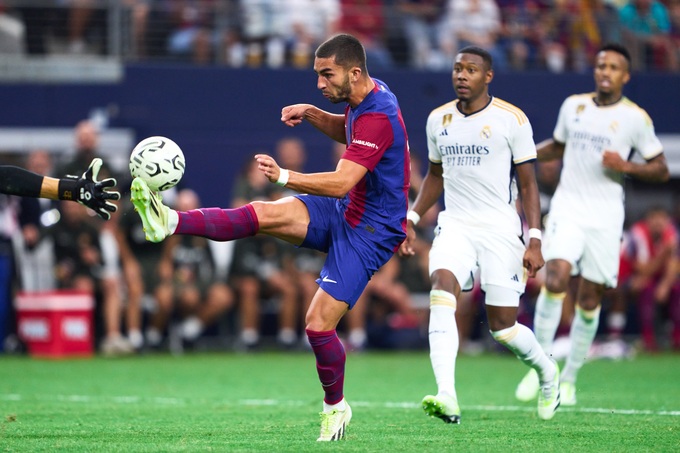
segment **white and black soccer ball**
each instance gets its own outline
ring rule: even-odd
[[[155,136],[146,138],[137,144],[131,153],[129,163],[130,172],[133,178],[138,177],[146,182],[149,188],[154,191],[164,191],[173,187],[182,179],[185,169],[185,157],[180,147],[171,139],[161,136]]]

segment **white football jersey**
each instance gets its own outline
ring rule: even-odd
[[[647,161],[662,153],[662,146],[655,133],[652,121],[645,111],[625,97],[615,104],[600,107],[594,101],[595,93],[570,96],[563,102],[553,135],[556,142],[566,143],[560,181],[551,202],[550,215],[556,217],[567,216],[585,227],[609,229],[620,233],[624,220],[624,202],[623,174],[605,169],[602,164],[603,151],[615,151],[625,160],[631,159],[634,149]]]
[[[530,123],[524,113],[514,105],[494,97],[484,109],[471,115],[465,115],[457,109],[458,99],[433,110],[428,117],[426,129],[428,141],[428,158],[432,163],[442,163],[445,195],[445,208],[440,214],[440,221],[450,218],[470,225],[510,232],[521,235],[521,222],[515,203],[517,192],[514,174],[514,165],[536,159],[536,148]]]

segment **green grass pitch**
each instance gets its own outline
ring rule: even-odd
[[[641,356],[626,361],[597,361],[587,364],[580,373],[577,407],[561,408],[552,421],[538,420],[533,403],[518,403],[514,398],[514,388],[527,369],[509,354],[460,357],[457,366],[457,387],[462,413],[462,424],[451,426],[425,416],[418,404],[424,395],[436,391],[427,351],[352,354],[348,355],[345,395],[355,412],[345,441],[329,444],[317,444],[322,394],[311,353],[214,353],[179,356],[151,355],[117,359],[41,360],[24,357],[0,356],[0,452],[173,452],[177,451],[252,452],[306,452],[331,451],[354,452],[615,452],[629,451],[680,452],[680,355]]]

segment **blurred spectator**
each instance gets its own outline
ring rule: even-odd
[[[292,257],[289,245],[269,236],[258,235],[235,241],[234,252],[231,275],[234,287],[238,293],[240,325],[241,330],[239,344],[246,349],[252,349],[259,345],[261,337],[261,319],[264,302],[271,302],[276,305],[276,311],[278,315],[278,326],[277,341],[284,347],[293,347],[297,341],[297,327],[299,319],[299,307],[297,286],[293,280]],[[270,184],[265,175],[257,169],[257,161],[249,158],[232,191],[232,206],[241,206],[252,200],[271,200],[279,197],[278,186]]]
[[[99,152],[99,145],[100,133],[94,122],[90,120],[81,120],[76,125],[74,129],[74,151],[65,162],[61,162],[57,167],[55,173],[55,177],[62,177],[65,175],[78,175],[82,174],[84,168],[88,168],[93,158],[100,157]],[[103,163],[99,174],[101,178],[112,177],[118,178],[118,183],[121,184],[123,178],[115,174],[104,158]]]
[[[675,60],[680,62],[680,0],[671,0],[668,5],[670,21],[670,37],[673,51],[675,55]]]
[[[19,198],[2,194],[0,194],[0,351],[4,351],[4,345],[7,334],[12,330],[10,326],[11,322],[12,300],[12,280],[14,273],[14,260],[12,242],[12,236],[18,233],[20,227],[18,218],[19,212]]]
[[[288,30],[286,37],[291,62],[293,67],[302,68],[310,68],[313,58],[313,54],[317,47],[337,29],[340,16],[340,5],[339,0],[287,0],[285,12],[287,18],[286,30]]]
[[[85,207],[72,202],[60,202],[61,220],[51,227],[48,232],[54,243],[56,268],[55,272],[58,288],[80,290],[94,295],[97,301],[101,301],[100,310],[103,319],[104,337],[101,344],[101,352],[105,355],[117,355],[133,353],[133,348],[121,332],[122,302],[120,292],[120,275],[117,263],[117,249],[114,238],[109,234],[104,234],[87,220],[87,211]]]
[[[155,280],[150,287],[146,285],[148,274],[155,274],[156,264],[160,257],[160,245],[144,241],[144,235],[139,217],[132,212],[132,206],[126,198],[119,203],[119,209],[112,217],[112,221],[106,223],[105,227],[109,228],[114,236],[119,250],[120,264],[122,272],[122,291],[125,295],[124,300],[124,317],[128,340],[133,348],[137,351],[142,349],[144,342],[142,331],[143,315],[143,299],[148,288],[155,288]],[[153,255],[153,261],[147,260],[143,266],[139,257],[146,256],[149,249],[159,251]],[[141,241],[134,241],[136,231],[138,238],[141,234]]]
[[[287,7],[285,0],[240,0],[242,38],[245,48],[245,60],[247,65],[251,67],[259,67],[264,63],[271,68],[280,68],[285,62],[285,43],[283,38],[286,33],[286,16],[285,11]]]
[[[40,291],[51,290],[55,288],[54,268],[54,248],[52,242],[45,234],[45,228],[59,220],[58,201],[42,198],[31,198],[25,197],[20,200],[21,217],[30,215],[32,219],[22,222],[21,235],[15,235],[14,245],[17,258],[17,265],[22,289],[26,291]],[[53,175],[51,155],[45,150],[36,150],[29,153],[26,162],[26,169],[42,175]]]
[[[455,50],[454,36],[449,17],[446,13],[447,0],[396,0],[396,10],[401,13],[404,30],[403,30],[408,42],[409,59],[412,67],[418,69],[441,70],[450,68],[452,63]]]
[[[152,0],[124,0],[124,4],[129,8],[130,21],[131,25],[132,57],[139,59],[147,58],[150,55],[147,47],[149,38],[149,20],[151,13],[151,6]]]
[[[25,25],[15,16],[14,11],[8,9],[3,0],[0,0],[0,54],[23,54],[24,50],[25,30]]]
[[[585,72],[593,66],[595,53],[603,43],[595,12],[596,7],[595,2],[580,0],[561,0],[559,3],[562,7],[565,13],[566,25],[567,29],[565,34],[567,38],[566,45],[568,52],[569,67],[574,71],[579,72]]]
[[[593,12],[600,34],[601,43],[612,42],[621,42],[621,25],[619,19],[619,12],[615,2],[611,0],[591,0]]]
[[[607,341],[622,343],[624,334],[628,323],[627,314],[630,303],[630,287],[634,264],[632,251],[635,249],[631,243],[631,237],[629,229],[624,229],[622,237],[621,246],[619,254],[619,271],[616,288],[610,288],[605,293],[604,299],[608,301],[609,305],[606,315],[606,325]]]
[[[126,196],[120,203],[119,213],[113,217],[115,222],[107,222],[115,225],[115,234],[120,252],[120,259],[123,275],[123,285],[126,296],[125,312],[125,322],[129,341],[136,350],[140,350],[145,345],[154,348],[158,347],[163,339],[163,331],[154,327],[151,321],[143,337],[141,331],[144,326],[144,315],[145,309],[155,314],[157,306],[153,293],[160,282],[158,275],[158,264],[161,259],[163,245],[146,241],[141,220],[134,212],[134,208]],[[172,205],[176,197],[176,189],[172,188],[163,193],[165,201]]]
[[[91,28],[100,30],[105,28],[106,22],[106,11],[102,8],[96,8],[96,4],[94,0],[71,0],[68,4],[67,28],[68,30],[68,52],[74,54],[84,54],[87,50],[87,38],[86,33],[93,23],[97,25]],[[106,35],[100,37],[102,38]]]
[[[297,302],[300,326],[305,326],[304,317],[318,287],[316,280],[319,276],[326,254],[312,249],[285,245],[286,253],[290,255],[291,263],[284,269],[289,273],[289,277],[295,286],[298,297]],[[285,137],[277,141],[275,151],[277,163],[283,168],[299,172],[305,172],[305,166],[307,155],[304,142],[296,137]],[[273,198],[281,198],[296,193],[284,187],[276,187]],[[302,335],[302,340],[307,345],[307,335]],[[366,336],[364,331],[363,340],[365,343]]]
[[[409,287],[401,279],[401,268],[403,259],[395,255],[373,275],[366,288],[365,293],[368,298],[368,313],[373,323],[384,324],[395,333],[398,340],[399,331],[405,329],[413,329],[417,331],[425,319],[423,315],[424,311],[419,314],[414,304]],[[398,341],[394,346],[398,346],[400,342]]]
[[[449,0],[449,14],[451,15],[452,27],[459,49],[471,45],[477,46],[489,51],[492,56],[494,69],[502,71],[507,69],[507,59],[503,50],[499,44],[499,39],[501,31],[501,20],[500,9],[494,0]]]
[[[57,10],[53,5],[46,3],[43,5],[30,3],[26,5],[18,6],[15,8],[22,20],[24,27],[24,45],[26,52],[30,55],[44,55],[48,53],[48,37],[51,32],[56,19]]]
[[[541,0],[521,0],[501,2],[501,12],[502,22],[501,41],[507,55],[509,68],[518,71],[523,71],[537,68],[541,45],[540,32],[542,28],[539,24],[542,17],[542,12],[545,6]]]
[[[379,0],[341,0],[341,15],[338,32],[349,33],[359,39],[364,45],[366,52],[368,66],[377,71],[390,69],[394,67],[393,59],[387,45],[387,27],[383,2]]]
[[[206,64],[211,62],[216,41],[214,29],[215,7],[216,0],[167,0],[168,4],[169,23],[172,29],[169,35],[167,44],[169,55],[182,59],[186,58],[198,64]]]
[[[215,324],[233,305],[234,299],[232,290],[227,284],[216,277],[216,268],[208,240],[202,237],[184,236],[173,236],[164,242],[162,257],[158,264],[159,274],[161,282],[156,290],[157,309],[150,324],[159,332],[163,332],[166,328],[175,307],[177,305],[180,319],[178,333],[184,347],[192,348],[205,329]],[[176,208],[185,211],[201,208],[200,201],[196,193],[189,189],[183,189],[177,195]]]
[[[645,348],[650,351],[658,350],[656,328],[661,322],[659,314],[664,314],[663,318],[669,318],[672,324],[671,342],[674,349],[680,350],[680,279],[678,275],[678,230],[673,224],[669,212],[662,207],[653,207],[648,210],[643,219],[632,225],[630,232],[631,240],[628,258],[632,261],[632,273],[630,280],[629,289],[636,298],[639,309],[642,339]]]
[[[634,70],[678,70],[677,56],[673,49],[670,36],[671,26],[668,8],[661,2],[656,0],[629,0],[620,10],[620,17],[624,42],[630,52]]]

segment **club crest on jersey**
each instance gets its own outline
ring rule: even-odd
[[[609,129],[613,132],[615,133],[617,132],[619,128],[619,124],[618,121],[614,121],[609,125]]]
[[[480,133],[480,138],[484,139],[488,139],[491,138],[491,130],[490,126],[486,125],[488,126],[484,126]]]

